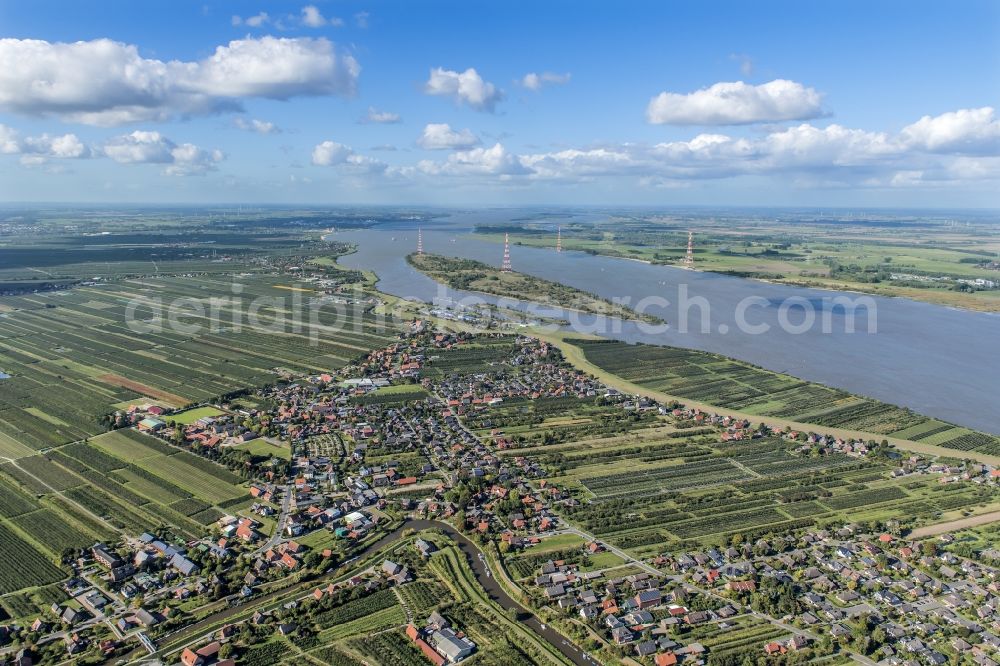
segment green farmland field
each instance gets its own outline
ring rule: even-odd
[[[117,432],[111,432],[91,440],[91,446],[121,459],[125,462],[131,462],[162,479],[167,479],[194,496],[211,504],[221,503],[246,493],[236,485],[241,480],[223,467],[187,452],[175,449],[167,453],[153,449],[149,443],[128,438]],[[165,445],[149,436],[148,441],[159,446]]]
[[[818,431],[825,426],[902,437],[959,451],[973,450],[994,455],[1000,454],[1000,437],[976,432],[914,413],[910,410],[801,380],[707,352],[677,348],[580,339],[567,341],[582,350],[586,360],[606,371],[634,384],[681,398],[749,414],[774,417],[814,425]]]
[[[70,290],[0,298],[0,368],[11,377],[0,380],[0,455],[15,458],[97,434],[106,428],[105,417],[121,405],[150,402],[173,408],[213,399],[239,390],[273,382],[278,372],[325,372],[338,368],[394,336],[392,325],[382,331],[368,313],[319,308],[314,321],[325,327],[322,336],[311,337],[306,329],[283,331],[271,325],[286,316],[279,308],[264,308],[259,313],[261,326],[232,325],[232,318],[243,315],[238,304],[225,313],[226,328],[205,317],[184,319],[196,329],[189,333],[149,323],[170,316],[170,303],[182,298],[208,304],[212,298],[231,298],[233,277],[203,276],[193,277],[135,277]],[[290,298],[288,276],[244,276],[238,279],[247,303],[256,297]],[[200,409],[179,413],[173,419],[186,423],[211,413]]]

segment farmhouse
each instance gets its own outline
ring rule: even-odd
[[[154,433],[159,431],[166,426],[164,421],[154,418],[148,417],[139,421],[137,426],[140,431],[147,432],[152,432]]]
[[[431,642],[439,653],[443,656],[451,663],[456,663],[460,661],[473,653],[476,647],[475,643],[463,635],[459,635],[452,629],[448,627],[435,631],[431,635]]]

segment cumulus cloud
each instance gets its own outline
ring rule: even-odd
[[[50,158],[63,159],[73,159],[91,157],[92,151],[75,134],[53,135],[46,133],[36,136],[30,136],[22,139],[17,131],[0,123],[0,154],[20,155],[20,160],[22,164],[33,166],[47,162]]]
[[[368,29],[370,15],[367,11],[362,11],[354,14],[355,22],[358,28],[364,29]]]
[[[559,74],[550,72],[544,72],[540,74],[534,72],[530,72],[523,77],[519,82],[521,86],[529,90],[536,91],[540,90],[547,85],[563,85],[568,83],[571,77],[570,73]]]
[[[504,93],[493,84],[484,80],[474,68],[469,68],[463,72],[448,70],[439,67],[431,70],[429,78],[424,89],[426,94],[431,95],[452,97],[459,104],[466,104],[474,110],[491,112],[495,110],[496,104],[504,99]]]
[[[421,147],[428,150],[465,150],[479,145],[479,140],[470,129],[454,130],[446,123],[430,123],[425,126],[421,136],[417,139],[417,144]]]
[[[489,148],[478,148],[452,153],[445,162],[422,161],[416,166],[422,173],[431,175],[470,176],[482,176],[499,177],[506,180],[514,176],[530,174],[530,170],[521,161],[517,156],[508,152],[502,144],[497,143]]]
[[[315,146],[312,155],[312,164],[319,166],[330,166],[346,162],[347,158],[355,152],[351,148],[343,144],[336,142],[327,140]]]
[[[397,113],[379,110],[369,105],[366,115],[362,120],[361,123],[384,124],[394,124],[402,121],[401,116]]]
[[[322,142],[314,147],[311,158],[312,164],[316,166],[333,167],[345,167],[357,171],[369,173],[381,173],[386,171],[388,165],[378,160],[358,153],[351,147],[338,142],[328,140]]]
[[[901,133],[903,141],[909,146],[933,152],[950,152],[966,154],[995,154],[1000,152],[1000,120],[995,119],[995,111],[991,106],[975,109],[966,109],[944,113],[935,117],[925,116],[916,122],[905,127]]]
[[[343,20],[335,17],[325,18],[315,5],[307,5],[302,8],[301,13],[301,21],[304,26],[315,28],[319,28],[328,25],[339,27],[343,25]]]
[[[271,134],[280,133],[281,129],[271,122],[257,119],[248,119],[241,117],[236,117],[233,122],[234,126],[241,130],[253,132],[260,134]]]
[[[177,144],[158,132],[137,130],[131,133],[113,138],[105,144],[103,151],[106,156],[121,164],[164,164],[163,174],[176,176],[199,175],[217,168],[217,164],[225,158],[220,150],[207,150],[189,143]]]
[[[810,119],[822,116],[821,95],[815,90],[793,81],[778,79],[756,86],[741,82],[721,82],[689,94],[663,92],[651,99],[647,107],[646,115],[649,122],[655,124],[696,125],[732,125]]]
[[[79,158],[89,156],[90,151],[76,135],[72,134],[53,136],[42,134],[41,136],[25,138],[21,152],[41,155],[46,157],[65,158]]]
[[[191,85],[207,94],[226,97],[260,97],[282,100],[305,95],[353,94],[360,68],[356,60],[350,56],[337,54],[332,43],[325,39],[290,38],[277,38],[266,36],[259,39],[236,40],[217,48],[214,55],[195,65]]]
[[[577,183],[606,178],[624,178],[653,187],[677,187],[701,180],[733,178],[743,176],[780,176],[804,184],[829,186],[904,187],[926,184],[939,187],[984,180],[1000,180],[1000,144],[994,110],[989,108],[962,110],[920,120],[896,134],[851,128],[836,124],[820,127],[805,123],[756,136],[744,137],[718,133],[702,133],[687,140],[663,142],[654,145],[630,143],[513,155],[501,145],[453,153],[446,161],[420,161],[416,172],[434,176],[501,177],[506,180],[541,181]]]
[[[40,40],[0,39],[0,110],[31,116],[53,116],[68,121],[107,126],[240,109],[240,99],[256,97],[283,100],[298,96],[353,95],[361,68],[352,56],[338,52],[333,44],[325,39],[263,37],[234,40],[216,48],[212,56],[196,62],[164,61],[142,58],[136,46],[105,39],[71,43],[52,43]]]

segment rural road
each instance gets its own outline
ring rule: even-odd
[[[586,653],[568,640],[561,634],[542,622],[526,608],[508,595],[492,573],[488,573],[488,567],[484,559],[479,558],[482,551],[470,540],[447,523],[429,520],[408,520],[392,534],[410,528],[419,530],[434,528],[439,529],[455,542],[466,557],[478,582],[490,598],[506,610],[513,608],[520,613],[518,621],[529,628],[537,635],[555,648],[568,659],[579,666],[587,666],[594,663]]]
[[[597,542],[607,550],[620,558],[624,561],[641,569],[650,575],[658,577],[662,575],[662,572],[647,563],[637,559],[624,551],[601,539],[574,526],[569,525],[565,525],[562,529],[553,530],[552,534],[566,533],[570,533],[581,537],[586,542]]]
[[[907,536],[910,538],[916,539],[931,536],[935,536],[949,532],[968,528],[1000,521],[1000,511],[994,511],[992,512],[975,515],[940,523],[928,525],[915,529]]]
[[[569,660],[578,666],[592,666],[596,663],[582,650],[561,634],[542,622],[531,612],[507,594],[489,570],[485,560],[479,557],[482,552],[479,547],[449,524],[435,520],[419,519],[407,519],[403,524],[373,543],[355,556],[352,561],[383,549],[400,539],[406,530],[438,529],[454,541],[465,556],[477,581],[485,591],[488,597],[506,610],[514,608],[520,613],[518,621],[525,626]],[[197,639],[227,619],[267,606],[268,602],[279,601],[289,590],[283,590],[261,597],[248,604],[224,609],[165,637],[172,644],[181,644]],[[340,577],[345,573],[339,569],[311,581],[301,588],[306,593],[323,580]],[[130,662],[140,656],[136,650],[131,656]],[[147,657],[143,649],[141,657]],[[172,647],[169,652],[175,651]]]

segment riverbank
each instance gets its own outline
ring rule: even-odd
[[[454,289],[481,293],[519,301],[526,301],[544,306],[593,315],[645,322],[651,324],[664,324],[663,319],[639,312],[596,295],[559,283],[518,272],[501,270],[479,261],[432,254],[414,254],[407,255],[406,260],[409,265],[436,281]]]
[[[825,276],[828,269],[821,265],[803,267],[801,262],[790,261],[779,256],[730,254],[716,252],[714,243],[708,248],[697,247],[692,265],[683,263],[683,248],[662,248],[655,244],[631,245],[610,240],[597,241],[580,239],[564,233],[562,240],[563,250],[616,258],[656,265],[740,278],[770,284],[825,290],[849,294],[857,293],[888,298],[899,298],[972,312],[1000,313],[1000,289],[966,292],[943,288],[910,286],[890,280],[873,283]],[[513,246],[546,249],[554,248],[552,238],[511,232],[510,239]],[[503,241],[501,233],[472,233],[475,238],[497,244]],[[1000,282],[1000,274],[970,274],[969,277],[984,277]],[[893,250],[879,247],[877,251],[892,254]],[[702,244],[706,240],[699,234],[697,242]],[[895,264],[905,267],[897,255]],[[954,266],[942,266],[941,270],[954,269]],[[668,259],[661,255],[665,250],[669,255]]]
[[[650,328],[631,321],[609,320],[609,325],[585,322],[577,329],[626,342],[637,342],[711,352],[774,371],[911,409],[915,412],[980,431],[1000,434],[993,397],[1000,391],[1000,358],[995,354],[993,341],[1000,337],[1000,316],[952,309],[904,299],[861,296],[794,287],[589,254],[519,246],[511,246],[512,264],[521,273],[564,284],[607,299],[627,298],[629,303],[651,303],[646,311],[664,318],[671,326]],[[337,234],[337,240],[358,244],[358,252],[340,260],[350,268],[374,270],[379,276],[378,291],[431,303],[444,296],[463,297],[406,264],[405,256],[415,248],[416,229],[408,236],[396,231],[369,230]],[[423,236],[425,252],[468,258],[499,266],[502,247],[460,230],[425,230]],[[781,316],[797,324],[803,318],[802,305],[812,309],[814,325],[804,332],[784,330]],[[744,318],[758,330],[765,326],[767,335],[750,333],[739,325],[739,307],[752,303]],[[836,296],[852,299],[856,306],[841,307],[832,301]],[[681,326],[686,313],[689,324]]]
[[[736,419],[746,419],[754,423],[763,423],[776,430],[789,429],[804,432],[816,432],[844,439],[885,441],[899,449],[937,458],[969,459],[993,466],[1000,466],[1000,456],[976,451],[950,449],[903,438],[857,430],[824,426],[780,418],[747,413],[706,403],[648,388],[624,379],[601,368],[587,359],[581,348],[571,343],[570,339],[583,337],[576,334],[531,330],[528,334],[551,343],[559,348],[569,363],[575,367],[594,376],[607,385],[626,393],[644,396],[664,403],[677,402],[693,409],[728,415]],[[591,338],[599,339],[596,335]]]

